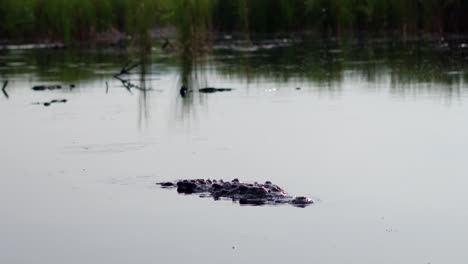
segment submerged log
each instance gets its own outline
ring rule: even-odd
[[[42,105],[46,107],[47,107],[53,104],[58,103],[66,103],[69,101],[66,99],[56,99],[46,102],[37,102],[32,104],[38,105]]]
[[[60,85],[36,85],[38,86],[34,86],[33,85],[32,90],[37,91],[54,90],[58,89],[62,89],[62,86]]]
[[[198,92],[203,93],[209,93],[226,92],[233,91],[233,89],[231,88],[221,88],[209,87],[205,87],[207,88],[202,88],[198,89]],[[184,97],[193,92],[194,90],[189,88],[184,85],[184,86],[181,87],[180,92],[181,96]]]
[[[219,88],[209,87],[205,87],[207,88],[202,88],[198,90],[199,92],[204,93],[208,93],[225,92],[231,91],[234,89],[230,88]]]

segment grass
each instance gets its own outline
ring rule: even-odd
[[[103,32],[111,28],[139,38],[144,46],[148,44],[148,32],[155,27],[168,24],[175,25],[179,31],[179,41],[184,45],[192,45],[207,36],[209,31],[240,32],[254,32],[285,32],[310,30],[329,35],[338,35],[348,32],[353,34],[370,33],[395,33],[403,35],[418,34],[422,32],[433,33],[463,33],[468,31],[468,1],[456,0],[243,0],[1,0],[0,5],[0,38],[24,40],[37,39],[63,40],[69,43],[75,40],[86,41],[93,38],[96,32]]]

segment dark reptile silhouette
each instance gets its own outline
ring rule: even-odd
[[[197,194],[201,197],[213,197],[216,201],[223,198],[238,202],[242,205],[272,205],[289,204],[298,207],[305,207],[315,202],[313,200],[304,196],[291,196],[278,186],[268,181],[263,184],[256,183],[243,183],[236,179],[230,181],[203,179],[187,179],[174,182],[166,182],[156,183],[163,188],[172,189],[172,188],[177,189],[177,192],[183,194]]]
[[[233,91],[233,89],[231,88],[222,88],[208,87],[204,87],[206,88],[202,88],[198,89],[198,92],[208,94],[220,92],[226,92]],[[179,91],[182,97],[184,97],[194,92],[194,90],[189,88],[186,86],[182,86]]]

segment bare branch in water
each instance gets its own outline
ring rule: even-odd
[[[131,62],[129,61],[125,63],[120,72],[119,75],[121,74],[125,74],[126,73],[126,69]]]
[[[137,63],[131,64],[131,62],[127,62],[118,74],[114,75],[114,77],[122,83],[123,87],[127,89],[131,94],[133,94],[131,90],[133,88],[142,91],[149,91],[152,89],[146,89],[139,86],[131,82],[131,79],[123,79],[121,76],[125,74],[129,74],[130,71],[140,65],[140,63]],[[106,81],[106,93],[108,93],[108,84]]]
[[[128,84],[128,81],[124,79],[121,78],[120,75],[115,75],[114,78],[115,78],[122,82],[122,84],[124,87],[125,88],[126,88],[129,93],[133,94],[132,90],[131,92],[131,88]]]
[[[140,65],[140,63],[134,63],[134,64],[130,66],[126,69],[126,73],[128,73],[133,69]]]
[[[9,96],[7,92],[6,93],[6,88],[8,84],[8,82],[10,81],[6,80],[3,85],[2,90],[3,93],[8,100],[9,98]]]
[[[129,74],[131,70],[135,68],[141,64],[137,62],[138,63],[131,64],[131,61],[130,61],[125,64],[124,65],[121,70],[119,74],[116,75],[118,75]]]

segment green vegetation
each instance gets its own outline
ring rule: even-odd
[[[102,32],[112,28],[122,32],[126,32],[130,34],[138,34],[144,39],[147,35],[147,31],[165,17],[163,10],[168,9],[163,1],[149,0],[1,0],[0,5],[0,33],[2,37],[27,40],[33,38],[40,38],[64,40],[68,42],[72,39],[77,40],[91,40],[96,32]]]
[[[330,35],[339,35],[345,33],[359,34],[363,32],[375,34],[388,33],[408,34],[431,33],[463,33],[468,31],[468,1],[456,0],[1,0],[0,5],[0,38],[24,40],[41,39],[63,40],[67,42],[74,40],[88,40],[93,38],[97,32],[102,32],[112,29],[139,37],[143,44],[147,45],[149,29],[169,24],[176,26],[180,34],[179,39],[184,45],[193,44],[195,39],[201,39],[208,32],[260,32],[271,33],[280,32],[315,31]]]
[[[420,31],[437,33],[444,32],[463,32],[468,30],[468,20],[465,15],[468,10],[468,2],[460,0],[249,0],[236,1],[230,0],[224,1],[214,1],[214,16],[218,30],[222,31],[243,30],[243,19],[239,10],[248,9],[249,30],[255,32],[268,32],[314,30],[338,35],[342,32],[360,32],[365,31],[373,33],[383,32],[416,33]],[[247,7],[241,7],[245,3]]]

